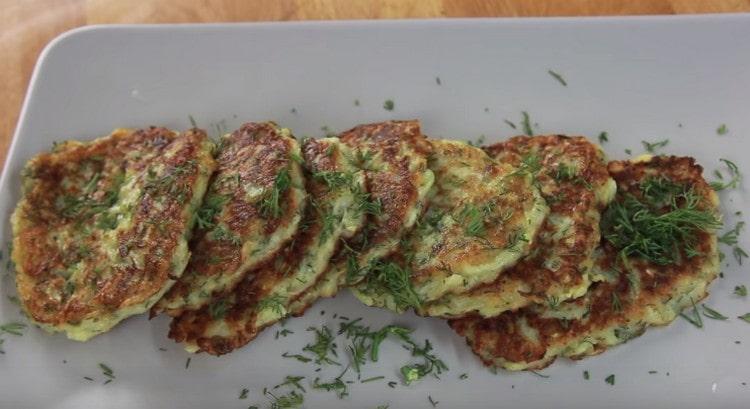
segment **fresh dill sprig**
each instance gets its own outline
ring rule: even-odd
[[[703,328],[703,322],[700,313],[699,313],[695,303],[691,297],[692,307],[691,316],[689,316],[683,312],[680,312],[680,316],[696,327],[699,328]]]
[[[0,331],[5,333],[17,336],[23,336],[23,331],[27,326],[26,324],[18,322],[10,322],[5,324],[0,325]]]
[[[665,147],[669,142],[668,138],[663,140],[655,142],[650,142],[643,140],[642,143],[647,152],[651,153],[655,153],[657,149],[659,149]]]
[[[256,311],[272,310],[275,314],[280,315],[285,315],[285,305],[286,298],[279,294],[273,294],[260,300],[259,300],[256,306]]]
[[[338,376],[331,381],[325,383],[321,383],[319,378],[315,378],[312,385],[313,389],[320,389],[328,391],[334,391],[339,399],[343,399],[345,396],[349,395],[347,386],[342,379],[343,375],[347,372],[348,368],[347,366]]]
[[[613,202],[604,214],[602,220],[602,226],[605,238],[622,252],[623,256],[636,256],[659,265],[672,264],[682,259],[683,255],[689,258],[697,255],[695,233],[714,230],[721,227],[721,220],[712,212],[701,208],[701,198],[690,188],[659,179],[648,179],[641,184],[640,189],[643,197],[639,199],[627,192],[623,199]]]
[[[201,207],[196,214],[196,221],[198,229],[209,230],[216,226],[215,225],[214,218],[221,213],[223,207],[229,199],[227,196],[216,194],[210,194],[206,196]]]
[[[748,255],[745,250],[738,246],[740,232],[744,227],[745,223],[744,221],[740,221],[736,223],[734,228],[729,230],[722,235],[718,237],[718,242],[726,245],[732,247],[733,256],[739,265],[742,265],[742,259],[748,257]]]
[[[394,301],[399,308],[405,309],[410,307],[419,308],[422,303],[420,298],[414,289],[411,280],[411,271],[392,261],[383,261],[377,260],[372,262],[366,267],[364,290],[375,294],[387,294],[393,297]]]
[[[426,374],[432,374],[437,377],[444,371],[448,370],[447,365],[440,359],[432,353],[432,346],[429,340],[425,340],[423,348],[410,340],[409,344],[412,356],[422,358],[424,362],[417,364],[408,364],[401,367],[400,371],[403,377],[404,383],[408,385],[415,381],[422,379]]]
[[[313,328],[309,328],[314,331],[316,335],[315,343],[306,345],[303,350],[313,353],[315,356],[315,364],[331,364],[340,366],[340,363],[330,358],[329,353],[335,357],[337,356],[336,347],[334,341],[334,337],[330,330],[327,326],[322,326],[321,329]]]
[[[714,181],[709,184],[715,191],[719,191],[727,189],[732,189],[737,188],[741,180],[741,174],[736,164],[733,162],[723,158],[719,160],[726,165],[729,170],[731,176],[730,180],[726,182],[718,181]],[[721,178],[721,173],[717,171],[716,174]]]
[[[291,187],[291,179],[288,168],[284,168],[276,176],[273,186],[269,189],[260,203],[260,211],[263,217],[277,219],[281,214],[282,210],[281,197],[285,191]]]

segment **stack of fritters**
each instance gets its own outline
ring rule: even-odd
[[[290,315],[299,315],[320,297],[332,297],[345,286],[367,305],[446,318],[485,363],[513,370],[542,368],[559,356],[576,358],[597,353],[642,333],[647,326],[670,323],[684,308],[702,299],[718,270],[715,229],[719,226],[717,197],[701,176],[702,169],[689,158],[659,157],[607,164],[602,150],[581,136],[519,136],[482,149],[459,141],[427,139],[417,121],[392,121],[358,126],[335,137],[298,142],[290,132],[270,122],[245,124],[213,145],[199,129],[180,134],[160,128],[138,131],[121,130],[89,143],[67,142],[31,160],[24,171],[24,195],[13,216],[14,248],[19,293],[30,318],[47,329],[67,332],[72,339],[84,340],[106,331],[126,317],[151,309],[152,315],[164,312],[173,318],[168,335],[191,351],[222,355],[249,343],[265,328]]]

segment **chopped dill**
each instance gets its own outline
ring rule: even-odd
[[[441,80],[439,76],[436,76],[435,79],[437,85],[442,85],[442,84]]]
[[[247,399],[247,398],[249,394],[249,389],[245,388],[243,388],[240,392],[238,399],[242,400]]]
[[[603,215],[602,222],[603,236],[626,256],[635,256],[660,265],[674,264],[682,259],[683,255],[690,258],[698,254],[695,248],[697,238],[695,232],[715,230],[721,227],[721,222],[715,213],[700,208],[702,199],[689,187],[677,184],[662,178],[651,178],[641,183],[640,189],[643,197],[639,199],[627,192],[623,199],[613,202]]]
[[[422,303],[410,280],[411,272],[407,269],[392,261],[388,261],[374,260],[366,268],[366,273],[363,291],[375,294],[387,294],[391,296],[398,307],[405,309],[410,307],[419,308]]]
[[[311,361],[312,361],[312,359],[303,355],[299,354],[290,354],[286,352],[281,355],[281,356],[285,358],[292,358],[297,360],[303,363],[307,363]]]
[[[212,193],[207,195],[196,215],[196,222],[199,229],[209,230],[216,226],[214,220],[217,215],[221,213],[223,207],[229,199],[227,196]]]
[[[556,80],[562,85],[567,87],[567,83],[563,77],[558,73],[550,69],[548,70],[548,74],[554,78]]]
[[[703,322],[700,314],[694,302],[691,297],[692,307],[691,317],[683,312],[680,312],[680,316],[696,327],[699,328],[703,328]]]
[[[718,320],[726,320],[729,318],[715,310],[710,308],[704,304],[702,304],[703,310],[703,315],[708,318]]]
[[[507,119],[502,120],[510,127],[515,130],[517,128],[516,124]]]
[[[742,315],[737,317],[737,318],[741,319],[746,322],[750,323],[750,313],[747,313]]]
[[[748,292],[746,286],[744,285],[739,285],[734,287],[734,294],[739,296],[743,297],[747,296]]]
[[[651,153],[655,153],[657,149],[659,149],[665,147],[669,142],[668,138],[663,140],[655,142],[641,141],[643,145],[647,152]]]
[[[719,135],[724,135],[728,133],[728,129],[726,124],[722,124],[716,129],[716,133]]]
[[[226,314],[228,306],[225,299],[220,299],[216,301],[209,304],[208,308],[209,314],[213,320],[218,320],[223,319]]]
[[[291,187],[291,179],[288,168],[283,168],[277,175],[273,185],[269,191],[265,195],[260,204],[260,209],[261,213],[264,217],[276,219],[281,215],[282,210],[281,197],[283,193]]]
[[[0,325],[0,331],[5,333],[17,336],[23,336],[23,331],[27,326],[26,324],[18,322],[10,322],[5,324]]]
[[[529,136],[533,136],[534,134],[530,121],[530,117],[528,113],[526,111],[522,111],[522,123],[521,121],[523,132],[524,130],[524,134]]]
[[[588,370],[584,370],[583,373],[583,377],[585,380],[589,380],[590,379],[590,375]]]
[[[724,163],[729,170],[731,176],[730,180],[726,182],[718,181],[714,181],[710,183],[711,187],[716,191],[719,191],[730,188],[732,189],[737,188],[741,179],[741,175],[737,166],[734,162],[721,158],[720,161]],[[722,180],[721,173],[717,171],[717,174]]]
[[[608,132],[604,131],[602,131],[598,136],[598,140],[600,144],[602,144],[609,141],[608,136]]]
[[[614,385],[615,383],[615,375],[613,374],[611,374],[605,378],[605,382],[610,385]]]
[[[393,100],[389,99],[385,101],[383,105],[383,108],[388,111],[393,111],[395,106],[395,104]]]
[[[256,308],[257,311],[272,310],[275,314],[280,315],[285,315],[285,308],[284,303],[286,300],[286,298],[279,294],[274,294],[258,301]]]
[[[322,364],[331,364],[340,366],[340,363],[328,357],[330,352],[335,357],[337,356],[336,347],[334,341],[334,337],[330,330],[327,326],[322,326],[321,329],[311,327],[310,329],[314,331],[316,335],[315,343],[306,345],[303,350],[313,353],[315,356],[315,363],[319,365]]]

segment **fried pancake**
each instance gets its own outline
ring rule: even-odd
[[[365,171],[368,198],[363,206],[368,218],[362,231],[346,242],[341,251],[336,254],[329,269],[311,291],[311,295],[300,297],[290,309],[295,314],[301,314],[315,298],[334,296],[342,285],[355,284],[363,279],[370,265],[398,249],[401,237],[412,228],[422,214],[427,203],[427,197],[434,180],[433,172],[426,166],[431,147],[422,133],[418,120],[404,121],[392,121],[362,125],[342,133],[339,137],[353,152],[352,162]]]
[[[221,138],[217,158],[217,170],[211,181],[205,201],[198,214],[198,227],[190,248],[193,254],[183,276],[154,308],[152,315],[163,311],[172,316],[177,316],[187,310],[196,310],[208,304],[213,298],[230,292],[250,271],[271,259],[296,233],[306,202],[299,144],[287,129],[282,129],[272,122],[244,124],[240,129]]]
[[[520,166],[522,158],[532,155],[538,159],[540,168],[536,178],[536,183],[550,210],[527,256],[495,281],[478,287],[466,293],[448,295],[424,307],[420,314],[452,318],[472,314],[490,317],[534,303],[557,302],[582,296],[590,285],[591,256],[600,239],[599,224],[601,212],[614,197],[616,188],[614,180],[608,174],[604,155],[600,148],[583,137],[569,137],[561,135],[543,136],[518,136],[485,149],[500,162]]]
[[[215,355],[225,354],[246,344],[256,337],[261,330],[286,316],[291,303],[303,294],[311,299],[315,293],[309,290],[323,273],[341,240],[351,238],[364,224],[364,212],[361,207],[365,184],[364,172],[350,164],[351,151],[335,137],[317,140],[309,139],[302,145],[307,178],[306,187],[310,201],[300,228],[292,243],[284,248],[275,260],[244,279],[231,294],[197,311],[188,311],[173,320],[169,336],[179,342],[183,342],[190,352],[203,351]]]
[[[204,132],[196,129],[180,134],[161,127],[142,130],[118,129],[108,136],[89,142],[68,141],[57,145],[53,152],[40,154],[29,161],[22,172],[23,196],[12,216],[13,234],[13,259],[17,267],[16,282],[22,305],[30,319],[49,332],[64,331],[70,339],[84,341],[108,330],[127,317],[147,311],[181,276],[189,258],[188,243],[195,211],[199,207],[215,164],[211,155],[212,145]]]
[[[540,369],[550,364],[559,356],[577,359],[596,354],[640,335],[650,326],[670,324],[685,308],[694,305],[707,296],[707,287],[718,274],[719,260],[715,230],[721,225],[718,216],[718,197],[702,177],[702,169],[690,157],[646,157],[632,162],[611,162],[608,168],[618,187],[617,196],[604,215],[602,222],[603,244],[595,254],[595,268],[601,281],[594,283],[584,297],[554,305],[536,305],[487,319],[472,317],[448,321],[451,327],[466,338],[469,345],[485,364],[513,370]]]
[[[402,312],[407,305],[418,306],[422,303],[436,300],[443,296],[464,292],[495,279],[527,253],[531,243],[549,210],[538,189],[534,185],[534,172],[525,164],[498,163],[480,149],[459,141],[433,140],[429,166],[436,175],[435,190],[428,210],[417,228],[407,235],[402,244],[402,266],[409,274],[408,279],[414,292],[410,302],[393,285],[394,268],[369,274],[353,292],[365,304],[383,306]]]

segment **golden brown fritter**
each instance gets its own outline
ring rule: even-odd
[[[172,321],[169,337],[184,343],[189,351],[204,351],[214,355],[225,354],[246,344],[256,337],[261,330],[287,316],[290,304],[304,294],[309,299],[314,298],[314,291],[308,291],[325,271],[330,259],[342,240],[352,237],[364,224],[364,213],[361,207],[364,190],[364,173],[349,162],[351,151],[336,138],[309,139],[302,145],[307,178],[306,187],[310,200],[300,229],[291,244],[285,247],[274,260],[247,277],[228,295],[197,311],[187,311]]]
[[[141,130],[118,129],[108,136],[87,143],[68,141],[57,145],[53,152],[38,155],[28,162],[23,172],[23,196],[12,217],[14,241],[13,259],[17,267],[17,287],[23,307],[33,321],[49,331],[65,331],[69,338],[83,341],[108,330],[124,318],[147,311],[182,274],[189,255],[187,244],[195,211],[200,204],[215,163],[211,155],[212,145],[204,132],[196,129],[180,134],[161,127]]]
[[[204,204],[198,214],[198,228],[189,248],[193,254],[183,276],[154,308],[152,314],[164,311],[171,316],[177,316],[187,310],[196,310],[208,304],[214,297],[230,292],[245,276],[248,272],[271,259],[295,235],[306,201],[300,158],[300,147],[290,132],[271,122],[245,124],[235,131],[222,137],[217,156],[218,169],[212,179]]]
[[[518,136],[501,143],[487,147],[486,151],[502,163],[535,168],[535,182],[549,207],[550,211],[532,242],[529,254],[495,280],[464,293],[448,295],[424,307],[422,314],[449,318],[473,314],[489,317],[535,303],[558,302],[583,295],[590,284],[591,255],[600,240],[599,225],[600,213],[614,196],[616,188],[608,173],[604,155],[600,148],[581,136],[548,135],[544,136]]]
[[[348,240],[332,261],[331,266],[311,291],[311,297],[303,296],[292,305],[291,309],[294,314],[301,314],[315,298],[334,296],[343,284],[355,284],[363,279],[370,265],[398,250],[401,237],[413,227],[427,205],[428,193],[433,184],[434,176],[427,166],[427,158],[432,148],[422,133],[418,121],[391,121],[357,126],[339,135],[340,140],[352,150],[354,165],[365,170],[367,197],[363,204],[363,210],[368,214],[363,231]]]
[[[647,157],[633,162],[611,162],[608,169],[618,186],[617,197],[605,214],[602,223],[605,239],[595,255],[595,268],[601,281],[594,283],[584,297],[554,305],[536,305],[488,319],[473,317],[448,321],[451,327],[466,338],[469,345],[485,364],[516,370],[544,368],[560,356],[577,359],[596,354],[641,334],[650,326],[667,324],[673,321],[684,308],[694,305],[707,296],[707,287],[719,272],[718,254],[715,230],[720,224],[718,217],[718,197],[702,177],[702,169],[690,157]],[[647,234],[633,241],[631,235],[644,228],[642,224],[649,224]],[[668,226],[676,227],[688,233],[683,236]],[[648,240],[648,245],[641,247],[638,243]]]
[[[403,237],[399,257],[404,259],[396,265],[391,262],[381,263],[370,270],[362,284],[353,289],[356,296],[368,305],[384,306],[397,311],[410,307],[419,308],[423,303],[467,291],[477,286],[493,281],[528,252],[529,245],[545,218],[548,209],[538,189],[533,185],[534,177],[526,168],[498,163],[480,149],[459,141],[431,140],[433,151],[428,164],[435,175],[434,194],[431,198],[429,208],[417,227]]]

